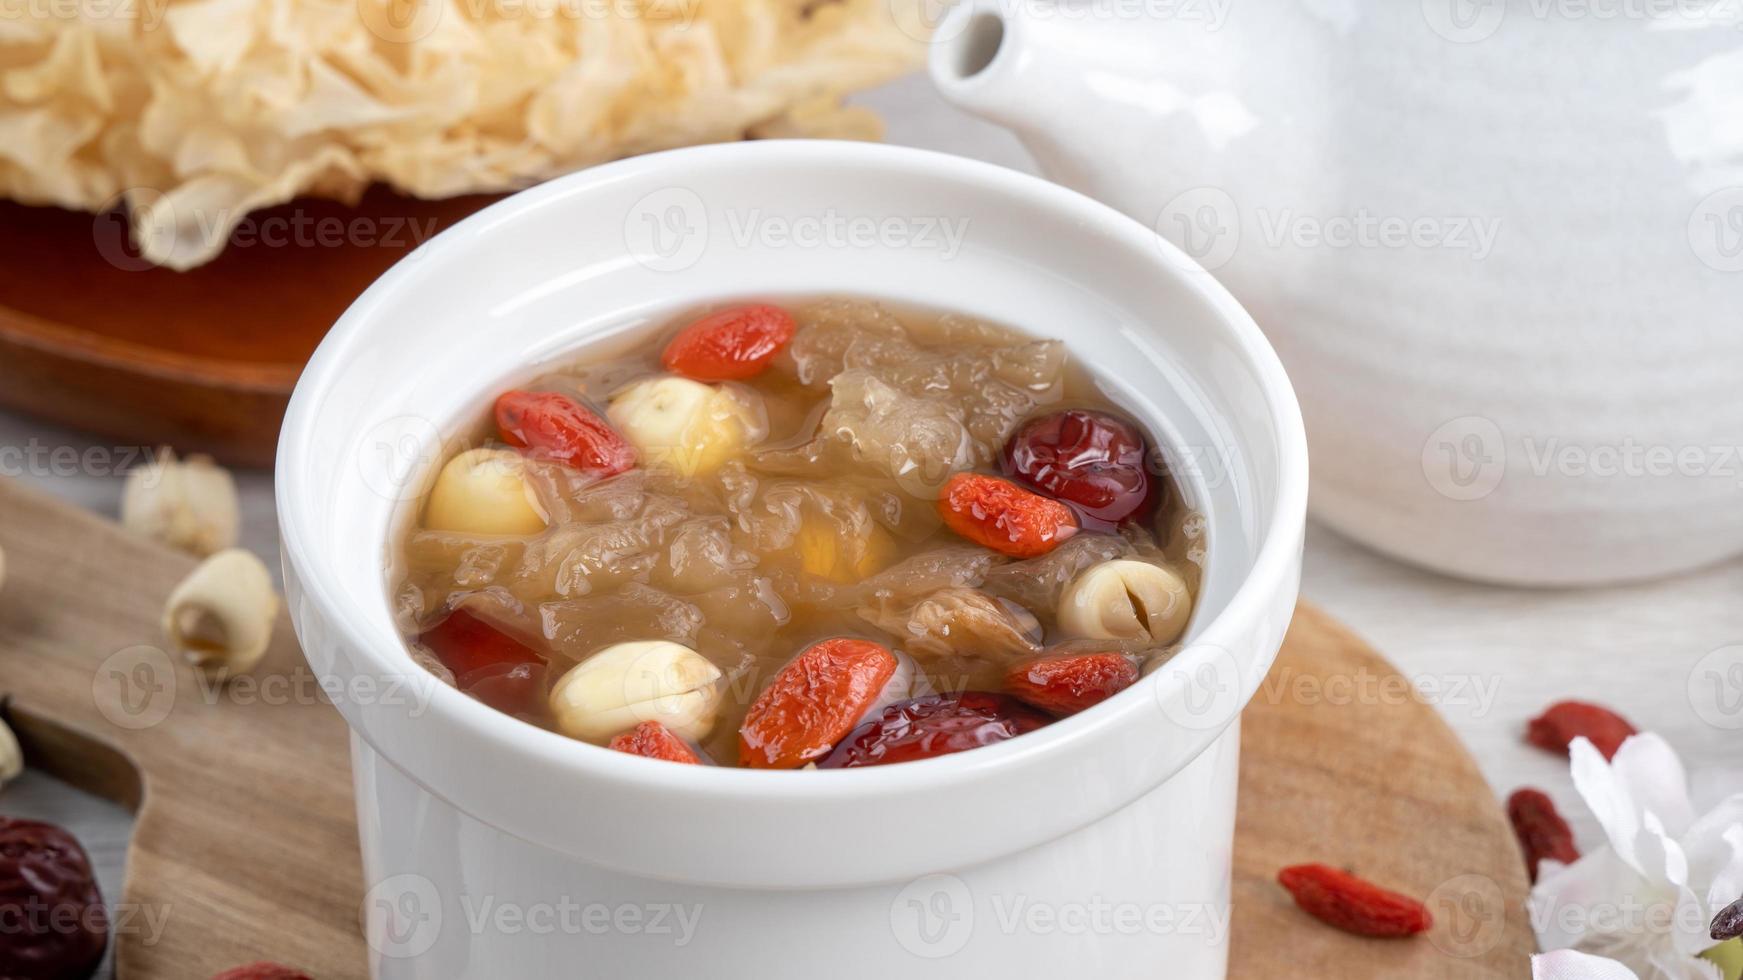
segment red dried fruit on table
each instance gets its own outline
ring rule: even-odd
[[[612,738],[608,745],[609,749],[649,758],[688,764],[700,764],[701,760],[689,744],[658,722],[649,720],[642,722],[629,731]]]
[[[505,393],[496,400],[494,412],[500,438],[509,445],[524,450],[527,456],[558,462],[601,479],[630,470],[636,465],[635,449],[601,417],[573,398],[557,392],[532,392],[516,390]]]
[[[1015,665],[1006,674],[1005,687],[1013,695],[1031,705],[1061,716],[1076,713],[1102,701],[1135,683],[1139,676],[1138,666],[1130,658],[1118,652],[1047,657]]]
[[[85,850],[69,833],[49,823],[0,817],[0,976],[14,980],[80,980],[93,974],[107,947],[109,920]]]
[[[1595,704],[1576,701],[1563,701],[1550,706],[1543,714],[1528,723],[1527,738],[1530,743],[1551,752],[1565,755],[1575,737],[1586,737],[1607,760],[1612,758],[1625,740],[1638,732],[1632,724],[1611,710]]]
[[[961,537],[1020,560],[1045,555],[1078,531],[1078,525],[1071,509],[1059,502],[1023,489],[1009,480],[973,473],[959,473],[946,482],[937,505],[938,512],[944,523]]]
[[[215,975],[210,980],[313,980],[310,976],[302,971],[280,964],[262,961],[232,968]]]
[[[662,356],[662,364],[674,373],[703,382],[747,379],[761,373],[781,350],[792,340],[797,328],[794,318],[782,308],[765,304],[753,304],[720,311],[701,318],[684,329],[668,344]]]
[[[813,644],[788,663],[752,705],[740,729],[740,764],[747,767],[771,769],[798,768],[824,755],[859,722],[862,716],[874,705],[899,665],[894,653],[877,643],[860,639],[836,638]]]
[[[920,760],[994,744],[1035,730],[1053,722],[1051,717],[1011,697],[1000,694],[970,691],[957,694],[931,695],[887,706],[878,716],[853,731],[818,763],[820,769],[873,766]]]
[[[1552,800],[1540,790],[1523,788],[1513,793],[1507,804],[1508,815],[1523,850],[1531,881],[1537,882],[1539,862],[1545,858],[1565,864],[1576,862],[1580,856],[1570,827],[1558,812]]]
[[[1149,517],[1159,501],[1162,483],[1149,472],[1149,444],[1136,425],[1107,412],[1072,409],[1035,418],[1023,424],[1007,441],[1000,460],[1005,473],[1025,486],[1066,503],[1076,512],[1085,528],[1104,531]]]
[[[1304,911],[1329,925],[1354,934],[1378,938],[1401,938],[1425,932],[1433,926],[1432,916],[1424,904],[1407,896],[1380,887],[1345,871],[1320,864],[1304,864],[1283,869],[1277,878]]]

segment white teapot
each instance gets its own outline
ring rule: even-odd
[[[1068,5],[1025,0],[978,0],[951,10],[936,29],[930,73],[949,101],[1015,130],[1051,177],[1110,203],[1156,229],[1230,287],[1272,337],[1301,396],[1313,455],[1315,516],[1355,538],[1422,565],[1475,578],[1534,584],[1594,583],[1669,574],[1743,551],[1743,0],[1104,0]]]

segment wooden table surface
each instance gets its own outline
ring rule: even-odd
[[[1695,777],[1697,804],[1717,799],[1721,788],[1743,786],[1743,754],[1736,749],[1742,716],[1729,729],[1704,722],[1691,707],[1688,686],[1700,659],[1714,649],[1743,642],[1743,560],[1646,585],[1590,590],[1532,591],[1476,585],[1421,571],[1374,554],[1318,526],[1308,536],[1304,595],[1371,642],[1425,689],[1473,754],[1499,795],[1522,785],[1539,786],[1556,798],[1583,841],[1595,842],[1596,829],[1572,792],[1565,763],[1522,744],[1524,721],[1553,699],[1577,697],[1611,704],[1642,728],[1660,732],[1679,750]],[[134,453],[13,416],[0,415],[0,472],[110,516],[117,512],[121,479],[114,466]],[[863,99],[890,119],[890,141],[959,153],[1026,170],[1033,169],[1014,138],[945,107],[921,80],[909,78]],[[33,773],[0,793],[0,813],[51,820],[69,828],[90,849],[106,894],[118,894],[130,818],[123,810]],[[245,544],[276,568],[277,550],[269,476],[241,473]]]

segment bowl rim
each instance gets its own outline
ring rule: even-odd
[[[1070,215],[1136,253],[1152,255],[1212,310],[1261,382],[1270,424],[1278,438],[1276,495],[1250,568],[1226,603],[1183,648],[1181,658],[1200,646],[1224,650],[1239,644],[1285,589],[1293,597],[1305,527],[1308,477],[1306,435],[1297,399],[1281,362],[1253,319],[1212,275],[1150,228],[1096,200],[1038,177],[982,161],[916,148],[833,140],[766,140],[690,147],[632,157],[559,177],[490,205],[430,239],[376,280],[340,317],[307,364],[285,414],[275,469],[275,491],[285,572],[345,648],[363,656],[371,669],[391,677],[413,665],[405,649],[383,650],[363,634],[320,569],[335,559],[317,554],[310,492],[300,460],[319,448],[312,435],[322,396],[348,349],[437,256],[466,252],[471,246],[471,232],[512,222],[554,202],[648,173],[695,170],[762,157],[782,164],[848,165],[915,178],[972,183],[1035,209]],[[1018,738],[983,748],[901,765],[808,771],[805,776],[735,767],[666,765],[579,741],[523,722],[442,684],[437,684],[418,724],[450,723],[479,747],[469,766],[497,751],[514,753],[601,788],[619,785],[676,796],[689,805],[705,805],[709,798],[852,802],[873,799],[891,792],[944,790],[968,777],[1058,756],[1154,706],[1158,692],[1141,683],[1090,709]],[[399,753],[376,742],[349,716],[353,732],[399,766]],[[1167,671],[1161,681],[1185,690],[1185,672]]]

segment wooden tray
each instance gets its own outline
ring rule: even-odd
[[[332,201],[304,199],[251,215],[228,249],[213,262],[184,273],[153,267],[141,260],[127,238],[125,219],[117,212],[100,215],[0,202],[0,406],[103,435],[129,445],[171,444],[181,451],[205,451],[235,465],[269,466],[284,408],[302,366],[332,323],[374,279],[428,237],[498,198],[484,195],[425,202],[374,189],[354,208]]]
[[[265,958],[299,966],[321,980],[364,977],[364,950],[357,919],[362,893],[345,728],[336,710],[318,703],[284,703],[208,697],[188,669],[153,654],[162,600],[193,563],[81,511],[0,480],[0,546],[7,552],[7,581],[0,593],[0,688],[31,765],[136,809],[137,821],[128,856],[125,908],[170,909],[162,940],[148,945],[142,933],[119,936],[115,962],[120,980],[203,979],[230,966]],[[1525,978],[1532,941],[1523,913],[1528,882],[1502,811],[1469,757],[1431,708],[1408,698],[1385,698],[1395,669],[1317,609],[1301,607],[1275,672],[1247,711],[1236,850],[1231,976],[1240,980],[1308,978]],[[1273,881],[1278,867],[1306,860],[1344,865],[1400,890],[1428,897],[1438,923],[1429,936],[1409,941],[1367,941],[1331,930],[1302,915]],[[256,678],[312,679],[284,621]],[[1350,690],[1382,692],[1364,703],[1347,703]]]

